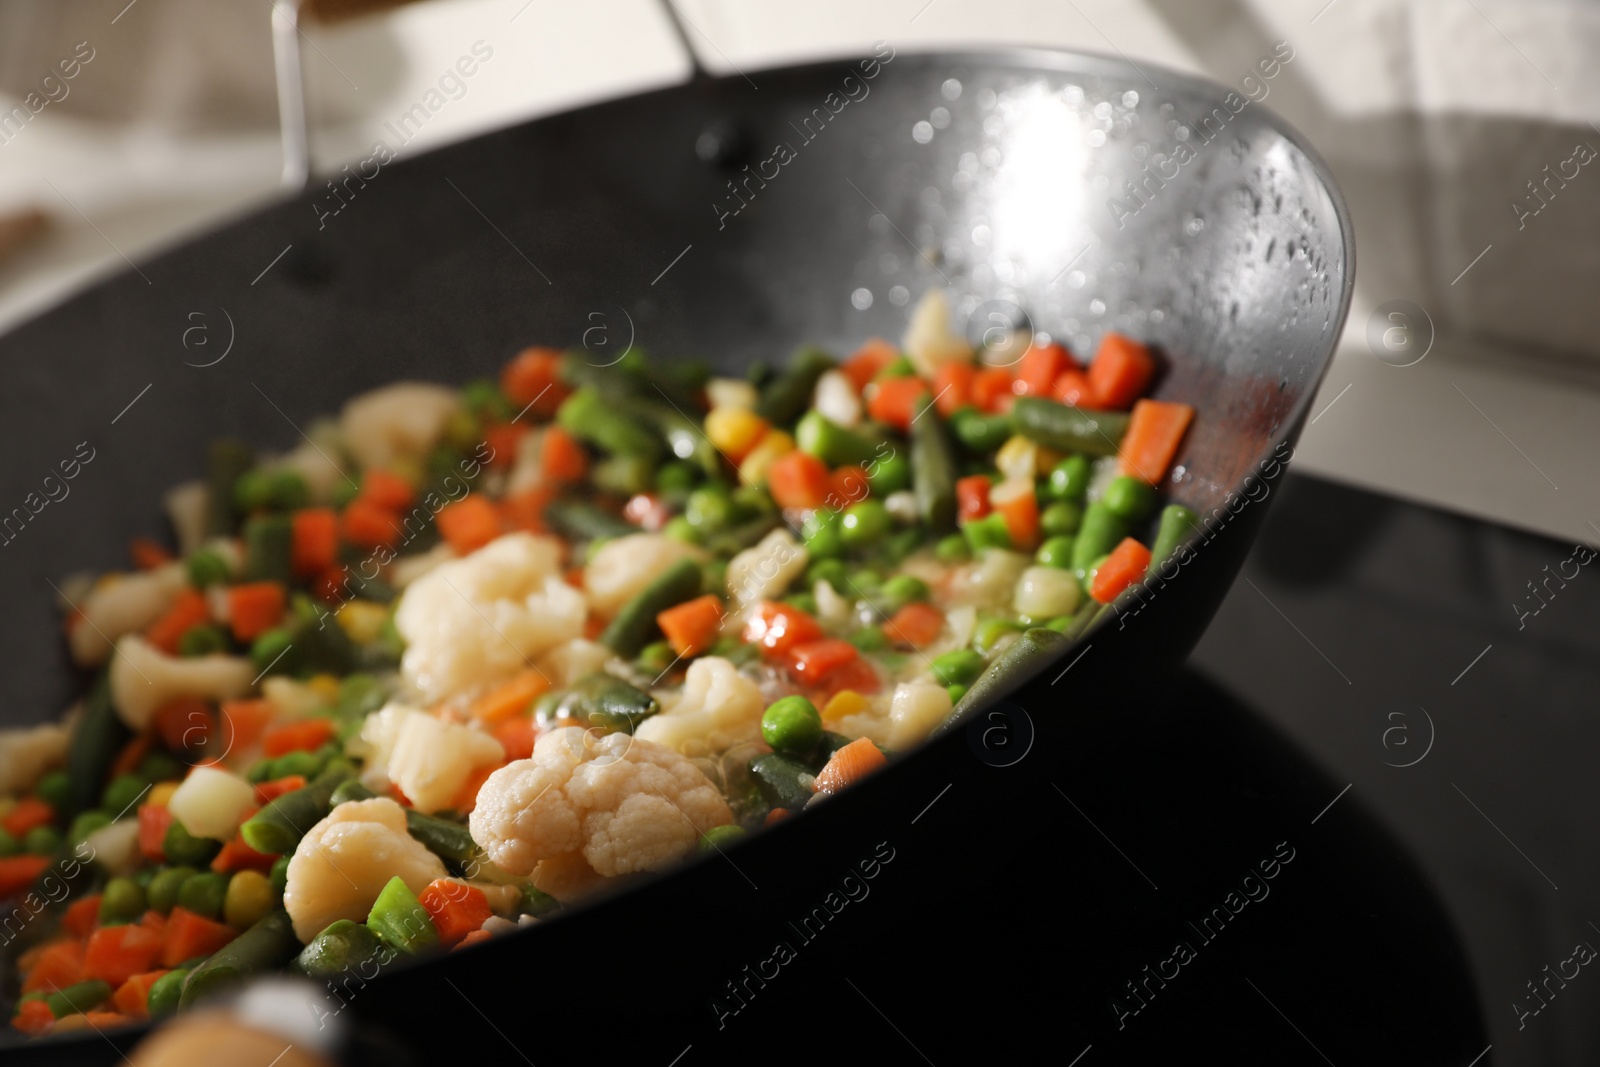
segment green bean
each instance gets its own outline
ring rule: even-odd
[[[555,501],[545,507],[544,517],[557,532],[570,540],[593,541],[622,536],[639,532],[639,528],[616,515],[584,502],[576,501]]]
[[[299,945],[289,917],[283,909],[278,908],[267,914],[190,972],[182,987],[180,1002],[184,1008],[203,998],[227,989],[252,976],[276,970],[296,955]]]
[[[1052,630],[1037,627],[1025,631],[1000,654],[971,685],[953,709],[947,723],[964,711],[992,697],[1017,674],[1024,672],[1065,647],[1067,638]]]
[[[813,774],[811,769],[792,757],[773,752],[756,757],[749,765],[749,771],[764,799],[773,807],[780,807],[796,811],[805,806],[812,796],[812,791],[800,783],[800,776]]]
[[[1171,558],[1185,540],[1198,529],[1198,516],[1191,509],[1179,504],[1171,504],[1162,509],[1156,536],[1153,542],[1151,561],[1147,575],[1155,574],[1160,566]]]
[[[655,619],[658,614],[699,594],[702,581],[701,568],[692,560],[681,560],[670,567],[625,605],[601,634],[600,642],[624,657],[631,658],[660,632]]]
[[[976,555],[988,548],[1010,549],[1012,545],[1009,529],[1003,514],[995,512],[981,518],[969,520],[962,524],[961,531],[969,546],[971,554]]]
[[[522,888],[522,898],[517,908],[521,913],[541,917],[557,910],[561,907],[560,903],[553,897],[529,884]]]
[[[1037,397],[1018,397],[1011,412],[1018,433],[1038,443],[1060,451],[1080,452],[1095,455],[1115,455],[1128,424],[1128,416],[1121,413],[1085,410]]]
[[[936,678],[944,685],[969,685],[981,675],[985,667],[985,662],[982,656],[975,652],[967,649],[954,649],[935,657],[931,664],[931,668]]]
[[[350,776],[341,769],[323,773],[306,786],[276,798],[244,823],[240,830],[245,842],[258,851],[276,855],[290,852],[309,829],[328,814],[331,795]]]
[[[1090,564],[1116,547],[1127,532],[1124,522],[1101,500],[1087,506],[1073,547],[1072,567],[1082,582]]]
[[[228,563],[219,552],[208,548],[201,548],[190,554],[185,562],[189,583],[200,590],[212,585],[226,583],[230,575],[230,568]]]
[[[287,583],[292,575],[291,559],[292,531],[291,518],[286,514],[257,515],[245,522],[244,529],[245,553],[245,576],[252,581],[270,580]]]
[[[416,954],[438,943],[438,935],[431,919],[414,894],[400,877],[396,876],[390,879],[374,903],[368,916],[367,925],[385,944],[408,954]]]
[[[458,870],[464,869],[474,855],[476,847],[467,827],[455,822],[408,808],[406,812],[407,827],[410,834],[442,860]]]
[[[1071,619],[1070,624],[1062,631],[1067,640],[1074,640],[1085,633],[1104,613],[1109,605],[1102,604],[1087,597],[1085,602]]]
[[[234,439],[219,439],[209,446],[207,461],[207,475],[209,508],[208,533],[217,536],[232,534],[237,529],[239,514],[235,509],[234,490],[236,482],[255,465],[254,452],[246,445]]]
[[[721,456],[709,440],[698,422],[688,417],[684,412],[693,401],[686,399],[663,401],[648,396],[622,403],[621,410],[653,428],[664,438],[671,453],[680,460],[691,460],[704,475],[715,476],[721,471]]]
[[[146,1010],[152,1019],[161,1017],[176,1011],[180,1005],[183,984],[190,973],[190,969],[181,967],[169,971],[156,980],[151,986],[147,998]]]
[[[756,412],[775,426],[789,426],[810,408],[817,380],[836,365],[835,358],[819,348],[803,348],[795,354],[788,368],[767,384],[763,390]]]
[[[67,986],[46,998],[46,1004],[57,1019],[70,1015],[86,1013],[109,998],[113,991],[109,983],[97,978]]]
[[[357,973],[372,963],[374,973],[397,958],[396,951],[383,943],[367,925],[343,919],[335,921],[314,937],[295,958],[292,968],[313,979],[331,981]]]
[[[766,514],[738,524],[730,528],[713,533],[704,540],[705,548],[716,556],[732,556],[758,543],[782,522],[778,514]]]
[[[701,835],[696,844],[696,853],[700,855],[716,852],[731,846],[748,835],[744,828],[735,823],[711,828]]]
[[[597,489],[623,496],[630,496],[647,491],[651,487],[654,476],[654,464],[647,456],[618,454],[606,457],[594,465],[590,473],[590,480]]]
[[[981,455],[997,450],[1015,431],[1012,418],[1005,414],[986,415],[969,406],[955,411],[950,420],[951,428],[956,438],[967,451]]]
[[[660,711],[659,702],[648,693],[631,685],[622,679],[603,671],[597,671],[581,678],[566,691],[556,709],[556,716],[585,722],[606,732],[632,733],[640,722]]]
[[[914,492],[919,516],[933,534],[943,534],[954,530],[956,517],[955,484],[955,461],[951,444],[943,422],[925,398],[917,406],[920,413],[910,426],[910,445]]]
[[[84,711],[72,734],[66,768],[70,785],[67,802],[58,814],[70,817],[93,806],[98,797],[100,787],[116,755],[129,738],[130,732],[117,715],[111,701],[108,674],[102,673],[92,686],[85,700]]]
[[[30,854],[42,856],[51,856],[60,849],[62,842],[62,835],[52,826],[37,826],[27,831],[22,840],[24,851]],[[81,820],[88,816],[99,816],[103,821],[94,826],[86,832],[76,834],[71,838],[75,843],[80,842],[87,837],[89,833],[111,823],[110,816],[100,812],[87,812],[77,818]],[[80,828],[76,819],[73,828],[76,832]]]
[[[1066,570],[1072,567],[1071,562],[1075,539],[1069,536],[1055,536],[1047,539],[1038,549],[1035,556],[1036,562],[1043,566]]]
[[[208,624],[201,624],[190,627],[179,639],[178,650],[180,655],[186,657],[194,657],[226,652],[229,646],[228,638],[220,627]]]
[[[586,386],[576,391],[563,402],[557,413],[556,421],[561,427],[580,439],[593,444],[612,455],[631,455],[643,457],[653,462],[659,461],[664,450],[660,439],[650,428],[629,417],[611,401],[607,400],[597,388]]]
[[[799,449],[820,459],[830,467],[865,464],[875,455],[875,446],[873,442],[829,419],[819,411],[814,409],[806,412],[800,419],[795,430],[795,440]]]

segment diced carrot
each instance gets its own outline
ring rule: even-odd
[[[935,642],[943,630],[945,618],[944,613],[926,602],[914,602],[903,607],[881,625],[882,632],[890,641],[899,645],[922,648]]]
[[[858,393],[890,364],[900,357],[899,349],[891,343],[880,338],[873,338],[865,343],[842,365],[841,370],[857,389]]]
[[[972,403],[972,389],[977,370],[972,364],[957,360],[950,360],[939,365],[933,377],[932,385],[937,409],[942,416],[949,417],[957,410]]]
[[[28,1035],[39,1035],[48,1030],[56,1020],[54,1014],[43,998],[24,1001],[19,1004],[11,1023],[14,1028]]]
[[[1125,538],[1101,564],[1096,573],[1090,589],[1091,596],[1099,603],[1109,603],[1125,590],[1143,579],[1151,560],[1151,552],[1145,545],[1132,538]]]
[[[538,670],[530,668],[520,672],[508,681],[497,686],[475,700],[468,708],[468,716],[485,723],[492,724],[527,714],[532,703],[550,687],[550,679]]]
[[[209,617],[208,603],[203,595],[194,589],[186,587],[178,594],[170,608],[146,630],[144,636],[148,642],[170,655],[177,653],[180,637],[193,626],[206,622]]]
[[[47,856],[31,855],[19,855],[0,858],[0,900],[27,889],[51,865],[51,858]]]
[[[482,432],[483,437],[490,450],[488,466],[498,468],[509,467],[517,457],[522,439],[530,432],[530,427],[525,423],[490,424]]]
[[[170,562],[174,559],[172,553],[159,543],[149,538],[138,537],[130,542],[130,556],[135,567],[141,570],[151,570]]]
[[[499,768],[498,764],[481,764],[474,767],[465,779],[448,805],[452,810],[465,814],[470,813],[475,806],[478,794],[486,780]]]
[[[54,992],[80,981],[82,977],[85,949],[82,940],[69,939],[54,942],[45,946],[39,953],[38,958],[29,969],[21,987],[24,994],[39,991]]]
[[[1125,410],[1146,391],[1155,373],[1155,362],[1147,346],[1115,332],[1105,334],[1087,373],[1092,393],[1098,406],[1108,410]]]
[[[844,640],[833,638],[824,638],[791,647],[785,655],[789,669],[798,681],[805,685],[813,686],[820,685],[834,671],[857,660],[860,654],[855,646]]]
[[[490,932],[480,928],[469,933],[455,945],[455,949],[460,949],[486,941],[490,940],[493,936]]]
[[[208,703],[196,697],[179,697],[158,707],[152,717],[157,732],[166,748],[174,752],[199,752],[218,734],[218,718]]]
[[[436,522],[440,533],[458,554],[464,555],[477,550],[499,537],[502,532],[501,516],[493,504],[481,495],[473,495],[446,506],[437,513]]]
[[[154,910],[147,910],[140,920],[140,924],[161,936],[164,943],[167,920],[166,916]]]
[[[287,604],[286,590],[282,584],[272,581],[259,581],[230,586],[227,592],[229,625],[236,639],[242,642],[250,641],[276,626],[282,620]]]
[[[1013,385],[1013,391],[1016,395],[1033,396],[1049,396],[1057,377],[1073,363],[1064,348],[1060,344],[1032,345],[1019,360]]]
[[[588,456],[575,437],[560,427],[552,425],[545,432],[540,444],[540,469],[546,479],[559,483],[577,482],[582,480],[588,469]]]
[[[977,371],[971,385],[971,402],[987,414],[1008,411],[1015,398],[1012,373],[1006,368],[986,367]]]
[[[431,919],[442,943],[448,947],[454,945],[479,928],[493,913],[482,890],[467,884],[447,879],[437,879],[427,885],[416,898]]]
[[[867,775],[883,767],[887,761],[881,751],[867,737],[861,737],[838,749],[832,756],[816,778],[815,789],[817,793],[830,795],[858,782]]]
[[[415,499],[415,492],[408,482],[394,473],[381,469],[374,468],[363,472],[358,496],[361,500],[383,509],[396,512],[402,511],[411,505]]]
[[[847,689],[860,694],[870,694],[878,692],[882,687],[882,681],[877,670],[867,658],[858,658],[833,670],[815,687],[816,703],[826,705],[837,693]]]
[[[829,471],[821,460],[803,451],[795,450],[780,456],[769,465],[767,475],[768,488],[774,500],[782,508],[814,508],[822,506],[827,496]]]
[[[52,805],[37,796],[24,796],[16,801],[13,807],[0,821],[0,825],[13,837],[21,838],[32,829],[48,825],[55,819],[55,811]]]
[[[492,732],[504,748],[508,761],[530,758],[538,732],[536,724],[529,719],[512,719],[497,726]]]
[[[760,604],[755,615],[751,616],[743,633],[745,642],[760,645],[769,656],[781,656],[797,645],[817,641],[823,638],[824,633],[818,621],[803,610],[788,604],[767,601]]]
[[[312,576],[336,564],[339,533],[338,516],[333,509],[324,506],[297,510],[291,518],[292,540],[291,556],[294,573],[301,576]]]
[[[1063,404],[1083,408],[1096,408],[1088,376],[1080,369],[1074,367],[1062,371],[1056,378],[1050,392],[1052,398]]]
[[[1003,503],[995,503],[995,510],[1003,516],[1012,545],[1018,550],[1031,551],[1038,546],[1040,530],[1040,515],[1035,492],[1030,489],[1013,495]]]
[[[544,508],[555,498],[556,492],[554,486],[538,486],[504,498],[500,504],[501,514],[512,529],[543,535],[547,530],[543,515]]]
[[[1135,403],[1129,423],[1120,446],[1119,468],[1123,474],[1138,477],[1152,484],[1157,484],[1164,479],[1173,462],[1183,437],[1194,416],[1194,409],[1188,404],[1142,399]]]
[[[113,1002],[119,1011],[130,1016],[144,1016],[148,1014],[148,1000],[150,989],[169,970],[161,969],[130,976],[116,991],[113,996]]]
[[[164,944],[161,949],[160,964],[170,968],[197,956],[208,956],[233,940],[237,932],[230,926],[207,919],[178,905],[172,909],[167,921]]]
[[[275,713],[274,706],[265,697],[222,701],[221,714],[223,735],[228,749],[242,751],[255,744]]]
[[[883,379],[876,382],[869,398],[867,406],[870,417],[903,431],[908,430],[926,396],[932,396],[927,382],[915,376]]]
[[[675,606],[658,614],[656,620],[666,639],[678,656],[686,658],[698,655],[708,650],[716,641],[723,616],[723,604],[720,598],[712,593]]]
[[[98,892],[81,897],[68,906],[62,918],[62,928],[66,933],[79,938],[87,938],[97,924],[99,909],[102,897]]]
[[[330,718],[313,717],[269,728],[262,736],[262,751],[265,756],[275,757],[296,751],[314,751],[333,738],[336,732],[336,726]]]
[[[988,477],[980,474],[964,477],[956,481],[956,492],[958,507],[958,520],[962,522],[985,517],[991,512],[989,497],[992,482]]]
[[[346,506],[341,516],[341,533],[345,539],[360,548],[368,549],[391,546],[401,536],[400,521],[396,512],[376,505],[359,497]]]
[[[151,970],[162,951],[162,938],[144,926],[136,924],[121,924],[97,928],[88,938],[84,956],[83,979],[100,979],[111,985],[114,990],[133,975]]]
[[[145,803],[138,810],[138,841],[140,852],[145,858],[155,861],[165,860],[164,845],[166,834],[173,820],[173,816],[168,807],[164,805]]]
[[[789,816],[790,812],[785,808],[772,808],[763,821],[763,825],[769,827],[781,821]]]
[[[261,853],[249,845],[240,836],[236,835],[226,842],[211,862],[210,869],[218,873],[230,873],[245,869],[268,872],[278,857],[274,854]]]
[[[122,746],[113,760],[108,772],[108,777],[115,777],[122,774],[133,773],[148,754],[154,743],[154,736],[147,731],[136,735]]]
[[[864,499],[870,495],[870,487],[867,481],[867,471],[858,464],[838,467],[830,474],[828,492],[823,505],[831,510],[840,511],[852,504]]]
[[[553,414],[571,391],[559,378],[564,355],[558,349],[529,346],[508,362],[501,375],[501,389],[519,411],[531,404],[534,414],[547,417]]]
[[[270,781],[259,783],[255,786],[255,797],[258,803],[264,806],[280,796],[304,787],[307,783],[306,776],[299,774],[292,774]]]

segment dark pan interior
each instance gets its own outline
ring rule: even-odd
[[[1136,624],[1093,639],[1100,650],[1074,668],[1071,707],[1121,672],[1154,675],[1188,653],[1235,573],[1265,504],[1240,508],[1245,478],[1297,434],[1345,317],[1354,263],[1348,218],[1326,171],[1295,135],[1240,91],[1098,57],[1031,50],[911,56],[882,45],[876,60],[821,63],[695,83],[538,120],[437,151],[343,172],[367,176],[311,191],[125,271],[0,339],[0,519],[14,515],[0,546],[1,638],[13,668],[0,676],[0,716],[14,724],[56,716],[83,685],[65,660],[50,583],[75,570],[124,566],[129,537],[163,534],[160,492],[199,473],[205,442],[224,433],[287,449],[309,423],[363,389],[404,377],[454,382],[489,372],[527,343],[582,346],[604,364],[630,342],[659,356],[700,355],[732,370],[815,341],[844,354],[869,335],[900,336],[908,307],[927,287],[944,286],[971,335],[1022,316],[1084,357],[1111,327],[1159,344],[1168,364],[1155,393],[1198,407],[1170,494],[1227,527]],[[800,855],[824,874],[865,846],[884,804],[920,806],[944,782],[992,774],[956,731],[839,801],[740,849],[778,885],[790,885],[782,857]],[[1039,752],[1079,760],[1127,727],[1121,716],[1058,715],[1063,700],[1045,679],[1014,698],[1040,718]],[[701,864],[651,884],[633,907],[737,909],[738,879]],[[32,512],[82,441],[94,454],[59,499]],[[605,904],[539,931],[556,953],[557,930],[614,907]],[[696,155],[696,140],[723,148],[710,163]]]

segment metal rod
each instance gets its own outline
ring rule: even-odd
[[[690,36],[687,21],[678,10],[672,0],[658,0],[664,9],[669,23],[679,44],[690,64],[690,81],[695,82],[709,80],[712,76],[701,62]]]
[[[283,188],[297,191],[305,188],[309,181],[311,168],[309,127],[300,41],[300,9],[302,0],[274,0],[272,12],[272,35],[276,74],[283,167],[280,183]]]

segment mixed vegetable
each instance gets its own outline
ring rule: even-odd
[[[204,479],[167,495],[177,551],[139,539],[132,571],[61,583],[71,655],[97,677],[63,723],[0,733],[0,899],[13,900],[14,1027],[33,1034],[163,1015],[257,973],[286,968],[330,981],[371,974],[418,952],[469,945],[626,879],[729,844],[861,780],[1034,657],[1049,654],[1176,549],[1195,516],[1157,496],[1194,412],[1187,405],[1144,398],[1158,367],[1143,344],[1109,333],[1086,367],[1058,344],[1034,343],[1009,365],[953,335],[941,292],[919,305],[901,346],[874,339],[843,362],[815,348],[736,380],[631,354],[605,369],[553,349],[526,349],[494,380],[455,388],[402,382],[356,398],[288,455],[259,456],[239,441],[213,445]]]

